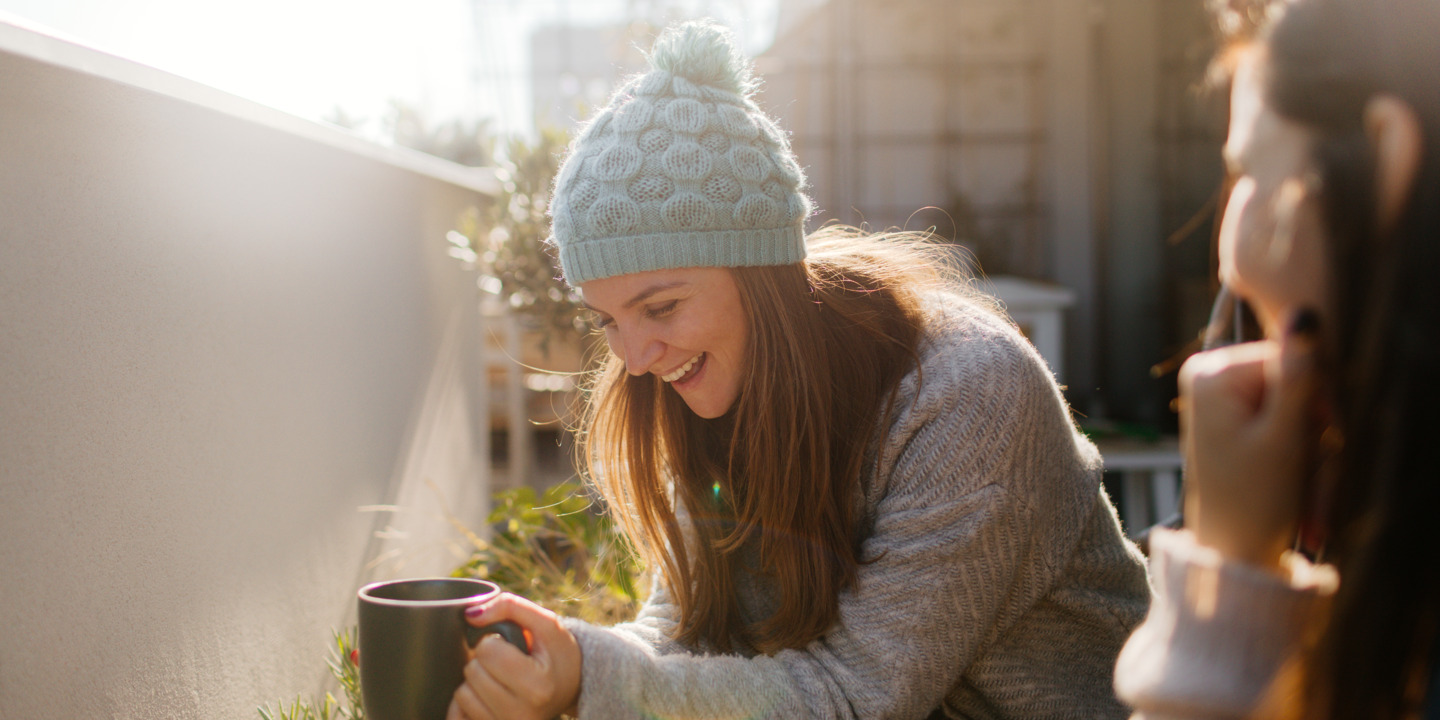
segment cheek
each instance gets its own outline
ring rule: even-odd
[[[623,341],[619,334],[619,332],[612,327],[607,327],[603,331],[607,345],[611,353],[623,361],[625,357]]]
[[[738,300],[707,308],[708,312],[696,317],[684,327],[684,334],[697,350],[706,350],[733,360],[743,355],[746,327],[743,316],[738,309]]]
[[[1245,254],[1253,252],[1253,228],[1255,221],[1255,182],[1249,178],[1242,178],[1236,182],[1231,191],[1222,219],[1218,240],[1219,270],[1222,282],[1238,290],[1244,287],[1246,278],[1242,276],[1242,266],[1248,266],[1250,258],[1242,258]]]
[[[1293,209],[1293,217],[1289,218],[1289,230],[1293,233],[1287,257],[1285,291],[1295,303],[1320,311],[1322,315],[1328,314],[1327,297],[1330,273],[1329,250],[1318,201],[1311,195],[1302,198]]]
[[[731,362],[736,368],[737,372],[743,373],[748,347],[748,337],[747,328],[742,318],[737,314],[716,330],[720,341],[717,343],[730,358]]]
[[[1324,271],[1322,240],[1314,201],[1309,199],[1298,181],[1285,183],[1273,192],[1260,191],[1253,180],[1246,178],[1236,183],[1222,221],[1218,247],[1221,279],[1250,303],[1266,326],[1271,326],[1294,308],[1302,306],[1320,308],[1323,297]]]

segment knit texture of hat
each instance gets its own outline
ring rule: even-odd
[[[626,82],[584,128],[559,170],[551,203],[552,236],[566,281],[573,286],[605,277],[653,270],[701,266],[732,267],[799,263],[805,256],[804,223],[812,205],[803,192],[805,180],[783,133],[750,98],[755,88],[748,62],[727,30],[713,24],[693,22],[666,29],[648,57],[652,70]]]

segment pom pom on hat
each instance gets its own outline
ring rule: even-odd
[[[572,286],[611,276],[672,268],[765,266],[798,263],[806,257],[804,222],[811,209],[802,172],[781,129],[749,98],[755,87],[749,64],[727,29],[707,22],[689,22],[664,31],[648,56],[652,70],[623,84],[574,141],[558,173],[549,209],[553,226],[549,242],[556,246],[565,281]]]
[[[737,46],[733,34],[725,27],[705,21],[692,21],[667,29],[659,36],[647,58],[652,67],[686,79],[698,85],[714,87],[748,97],[755,87],[748,60]]]

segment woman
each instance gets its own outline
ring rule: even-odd
[[[1440,309],[1434,290],[1440,259],[1440,10],[1435,0],[1300,0],[1271,10],[1258,31],[1235,40],[1230,130],[1225,152],[1235,184],[1220,229],[1221,280],[1252,308],[1268,339],[1203,353],[1189,360],[1181,374],[1181,419],[1188,445],[1186,530],[1152,537],[1152,571],[1158,595],[1150,616],[1128,643],[1117,665],[1117,690],[1143,715],[1213,717],[1255,714],[1313,718],[1412,717],[1440,710],[1440,693],[1432,683],[1440,591],[1440,544],[1432,530],[1440,496],[1433,451],[1440,429],[1437,419]],[[1242,6],[1221,17],[1233,20],[1267,15]]]
[[[532,633],[535,656],[484,642],[455,696],[452,718],[547,717],[568,709],[584,718],[725,717],[1124,716],[1109,684],[1114,654],[1149,602],[1143,564],[1098,485],[1100,457],[1075,428],[1044,362],[1013,328],[942,281],[931,253],[914,242],[884,241],[833,229],[805,241],[803,177],[781,133],[750,99],[749,67],[724,31],[692,23],[663,34],[650,58],[653,70],[623,86],[578,138],[558,175],[552,207],[555,242],[567,281],[578,287],[614,352],[595,385],[582,439],[590,477],[659,578],[637,620],[609,629],[561,619],[509,594],[472,610],[472,623],[515,620]]]

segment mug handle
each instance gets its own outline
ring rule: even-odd
[[[482,627],[466,625],[467,642],[472,649],[486,634],[497,634],[524,653],[529,654],[529,649],[522,628],[517,624],[511,621],[502,621]]]

